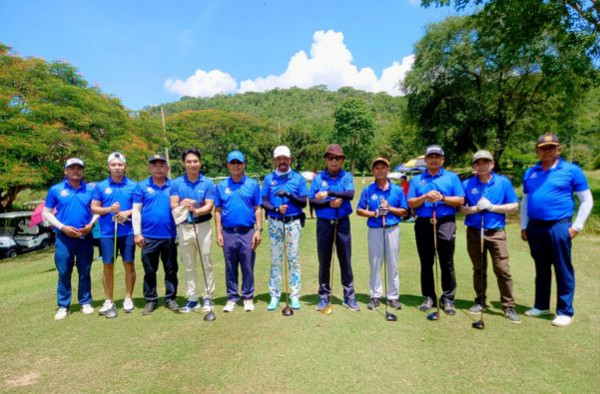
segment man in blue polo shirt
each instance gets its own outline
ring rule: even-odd
[[[164,156],[157,154],[150,157],[148,161],[151,177],[139,182],[134,193],[132,222],[134,234],[134,240],[137,246],[142,249],[142,260],[145,273],[144,278],[144,295],[146,302],[142,315],[149,315],[157,308],[158,300],[156,278],[160,259],[162,260],[165,277],[165,304],[169,310],[178,311],[179,307],[176,301],[178,281],[177,274],[178,269],[176,244],[175,242],[176,232],[174,220],[171,214],[170,203],[170,191],[171,181],[167,176],[169,167]]]
[[[444,311],[449,315],[455,315],[456,311],[454,304],[456,285],[453,256],[454,255],[456,226],[455,221],[456,208],[461,206],[464,201],[464,191],[461,183],[457,175],[442,168],[445,158],[443,149],[438,145],[432,145],[426,148],[425,155],[426,171],[411,180],[407,197],[409,207],[414,209],[417,216],[415,223],[415,237],[421,265],[421,288],[424,300],[419,310],[425,311],[435,306],[437,302],[442,302]],[[433,236],[433,226],[432,219],[435,211],[437,218],[437,252],[441,275],[443,293],[438,301],[434,281],[434,258],[435,248]]]
[[[170,192],[171,210],[175,209],[180,205],[184,206],[188,213],[187,220],[177,226],[179,245],[179,254],[184,265],[186,274],[187,294],[188,302],[179,310],[184,313],[188,313],[200,308],[196,262],[197,255],[201,252],[201,260],[206,277],[206,288],[204,289],[202,311],[209,313],[212,309],[212,299],[215,289],[214,271],[211,257],[212,231],[210,221],[214,204],[215,194],[215,187],[212,181],[200,173],[202,163],[200,150],[191,147],[182,153],[182,161],[186,172],[172,182]]]
[[[126,168],[126,158],[122,153],[114,152],[108,156],[108,170],[110,174],[106,180],[97,183],[94,189],[91,207],[94,214],[100,215],[100,247],[103,263],[103,285],[106,299],[98,314],[111,318],[117,317],[116,307],[113,301],[114,277],[114,264],[115,226],[117,226],[117,234],[116,247],[122,257],[125,272],[125,298],[123,304],[123,308],[126,313],[132,312],[134,308],[132,297],[136,276],[134,263],[135,255],[135,246],[133,238],[133,231],[130,219],[133,205],[133,194],[137,184],[125,176]]]
[[[505,177],[493,172],[494,164],[493,156],[487,150],[480,150],[473,155],[472,162],[475,175],[463,182],[463,186],[465,194],[465,204],[460,210],[466,214],[465,221],[467,228],[467,248],[473,267],[473,283],[476,294],[475,304],[469,308],[469,313],[480,314],[486,306],[487,270],[487,251],[489,251],[492,261],[493,270],[496,276],[505,317],[511,322],[520,323],[521,321],[515,309],[515,303],[512,277],[510,272],[509,257],[505,229],[505,217],[507,213],[515,213],[518,208],[518,198],[509,180]],[[481,236],[482,216],[484,232],[484,256],[481,256]],[[483,267],[481,261],[483,257]]]
[[[386,263],[388,278],[386,299],[387,305],[399,310],[402,306],[399,301],[398,257],[400,237],[400,230],[398,224],[402,221],[402,217],[408,214],[408,206],[405,196],[401,187],[392,183],[388,178],[390,167],[389,162],[386,158],[381,157],[374,159],[371,165],[374,182],[363,190],[357,206],[357,215],[367,217],[368,235],[368,244],[370,268],[370,301],[367,309],[375,309],[379,306],[382,295],[381,266]],[[385,227],[383,222],[385,217]]]
[[[255,251],[261,242],[262,222],[262,215],[259,183],[244,174],[246,164],[244,156],[241,151],[235,150],[229,153],[227,157],[227,167],[231,176],[217,185],[215,204],[215,221],[217,233],[217,242],[219,246],[223,247],[226,267],[227,302],[223,310],[225,312],[233,312],[240,297],[238,290],[238,265],[241,269],[242,275],[242,286],[241,290],[245,312],[254,311],[254,275]]]
[[[92,212],[90,206],[92,198],[91,191],[83,180],[84,172],[84,162],[77,158],[71,158],[66,161],[64,171],[65,177],[63,181],[51,187],[48,192],[42,216],[55,228],[56,235],[55,254],[55,263],[58,274],[57,299],[58,309],[54,320],[62,320],[70,313],[71,295],[72,295],[71,278],[74,264],[77,268],[79,279],[78,300],[83,314],[93,314],[91,288],[91,278],[90,274],[93,257],[93,238],[91,232],[97,218]],[[56,209],[56,215],[52,212]]]
[[[354,196],[354,187],[352,175],[342,169],[345,157],[342,147],[337,144],[330,144],[324,156],[326,160],[326,169],[315,176],[312,182],[309,192],[309,200],[315,207],[317,218],[317,248],[319,263],[319,286],[318,293],[320,299],[316,309],[321,311],[331,303],[331,292],[330,279],[334,237],[335,232],[337,254],[340,266],[342,287],[343,287],[343,305],[353,311],[359,311],[360,308],[356,300],[351,262],[351,236],[349,215],[353,212],[350,202]]]
[[[536,270],[534,307],[525,312],[526,315],[536,317],[550,314],[551,276],[553,265],[557,284],[557,315],[551,323],[556,326],[566,326],[570,324],[574,315],[573,300],[575,288],[574,269],[571,258],[571,240],[581,232],[593,206],[593,198],[585,175],[579,167],[560,158],[561,148],[558,137],[554,134],[548,133],[538,137],[536,154],[540,160],[536,165],[525,172],[523,180],[523,196],[521,214],[522,240],[528,241]],[[573,192],[580,199],[580,205],[575,222],[571,222],[574,211],[574,203]]]
[[[291,169],[292,158],[290,150],[285,144],[275,148],[273,156],[275,171],[265,177],[261,191],[262,201],[262,206],[266,211],[269,222],[269,234],[271,250],[271,264],[269,286],[271,299],[267,309],[274,310],[278,306],[281,295],[281,272],[283,263],[284,245],[284,230],[286,243],[287,261],[289,269],[289,278],[283,278],[289,282],[290,294],[290,306],[294,309],[300,309],[301,305],[299,300],[301,285],[301,279],[299,255],[299,243],[304,217],[303,209],[307,203],[308,190],[305,179],[299,174]]]

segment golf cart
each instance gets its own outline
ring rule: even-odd
[[[30,227],[29,224],[33,212],[29,211],[22,211],[20,212],[0,213],[0,258],[13,257],[19,254],[38,249],[49,248],[54,242],[54,233],[51,228],[50,224],[44,221],[36,225]]]

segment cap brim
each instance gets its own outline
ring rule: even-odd
[[[559,144],[559,142],[551,141],[549,142],[544,142],[537,144],[537,147],[547,146],[549,145],[558,146]]]

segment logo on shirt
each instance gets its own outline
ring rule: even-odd
[[[151,187],[147,187],[147,189],[146,189],[148,193],[152,194],[156,191]]]
[[[69,192],[68,191],[63,189],[60,193],[61,196],[65,197],[69,195]]]
[[[537,173],[535,172],[533,172],[530,177],[530,179],[533,179],[537,178]]]
[[[276,186],[277,185],[277,181],[273,180],[271,183],[272,186]]]
[[[377,194],[373,194],[371,197],[372,200],[376,201],[378,198]]]
[[[230,194],[232,193],[229,187],[227,187],[224,192],[226,193],[224,194]]]
[[[325,187],[328,186],[327,182],[326,181],[322,181],[321,186]]]
[[[471,194],[475,194],[473,195],[479,194],[479,190],[477,188],[473,188],[471,191]]]
[[[112,193],[112,189],[108,187],[107,187],[104,192],[104,193],[109,195],[110,194]]]
[[[425,185],[428,183],[423,179],[420,180],[420,185]]]

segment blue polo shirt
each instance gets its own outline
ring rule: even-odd
[[[89,224],[93,216],[90,206],[92,199],[91,189],[87,187],[83,179],[77,189],[73,188],[65,178],[63,181],[52,186],[49,190],[46,199],[45,206],[52,209],[57,208],[56,218],[64,225],[72,226],[77,229],[82,228]]]
[[[174,220],[171,213],[170,204],[170,191],[171,181],[167,178],[165,184],[159,186],[153,183],[152,176],[138,183],[134,193],[133,202],[143,204],[141,213],[142,225],[142,235],[146,237],[160,239],[166,239],[175,238],[176,232]]]
[[[133,202],[133,194],[137,185],[135,181],[131,180],[124,176],[121,182],[117,183],[110,176],[105,180],[98,182],[93,190],[92,196],[93,200],[100,202],[102,207],[107,207],[112,206],[115,202],[119,202],[121,211],[132,210]],[[110,212],[107,214],[100,216],[99,221],[101,238],[114,238],[114,223],[112,219],[115,213]],[[129,220],[124,223],[117,226],[117,237],[132,235],[133,233],[132,222]]]
[[[376,211],[381,204],[382,198],[386,200],[390,207],[401,208],[408,210],[408,206],[406,198],[401,187],[392,183],[388,178],[389,186],[386,190],[382,190],[375,181],[362,191],[359,201],[357,205],[357,209],[366,209],[370,211]],[[386,216],[386,226],[391,226],[396,225],[402,221],[402,218],[390,212]],[[383,227],[383,220],[380,216],[379,218],[368,218],[367,222],[367,226],[371,228],[379,228]]]
[[[290,171],[289,173],[279,176],[276,172],[269,173],[264,179],[261,191],[261,197],[269,197],[269,201],[273,206],[278,207],[283,204],[287,204],[286,216],[292,216],[299,215],[303,210],[302,208],[297,206],[289,201],[289,197],[280,197],[275,194],[279,191],[284,190],[299,197],[306,197],[308,194],[308,188],[305,180],[301,175],[294,171]],[[268,216],[276,218],[281,218],[284,216],[277,212],[267,212]]]
[[[453,196],[464,197],[464,191],[461,182],[456,174],[443,168],[435,175],[431,175],[428,171],[414,177],[410,183],[407,199],[419,197],[432,190],[436,190],[445,196]],[[439,201],[436,205],[436,214],[438,218],[455,215],[457,209]],[[415,209],[416,216],[429,218],[433,217],[433,203],[427,202]]]
[[[186,198],[191,199],[198,203],[198,207],[203,205],[206,199],[215,201],[215,187],[213,181],[204,175],[199,175],[199,178],[195,182],[191,182],[188,178],[186,173],[171,182],[170,196],[179,196],[180,201]]]
[[[255,207],[261,205],[260,189],[257,181],[248,177],[245,174],[239,182],[236,182],[230,177],[224,180],[217,185],[216,191],[215,206],[222,208],[222,226],[226,228],[241,227],[252,227],[256,222]]]
[[[518,202],[518,198],[509,179],[501,175],[496,174],[492,172],[492,178],[486,183],[482,183],[477,176],[471,177],[463,182],[463,186],[465,193],[465,205],[470,206],[476,206],[479,200],[483,197],[489,200],[492,204],[497,205],[508,204]],[[465,225],[479,229],[481,228],[481,217],[483,214],[484,220],[484,229],[501,229],[505,227],[505,214],[496,213],[494,212],[484,211],[465,216]]]
[[[557,165],[553,168],[544,171],[539,163],[525,172],[523,180],[523,193],[528,195],[528,199],[527,210],[529,219],[550,221],[559,220],[572,217],[574,212],[574,202],[573,193],[588,190],[589,188],[588,182],[582,170],[577,166],[564,160],[559,158]]]
[[[353,178],[351,174],[343,170],[340,171],[334,179],[329,174],[327,170],[325,170],[316,175],[311,184],[309,195],[309,199],[314,199],[317,193],[323,191],[329,191],[338,192],[354,190]],[[349,216],[352,212],[352,207],[349,201],[344,199],[341,206],[337,209],[328,206],[324,207],[315,206],[316,216],[320,218],[332,220],[336,219],[336,210],[337,212],[337,219]],[[331,196],[326,198],[326,201],[334,200],[336,197]]]

